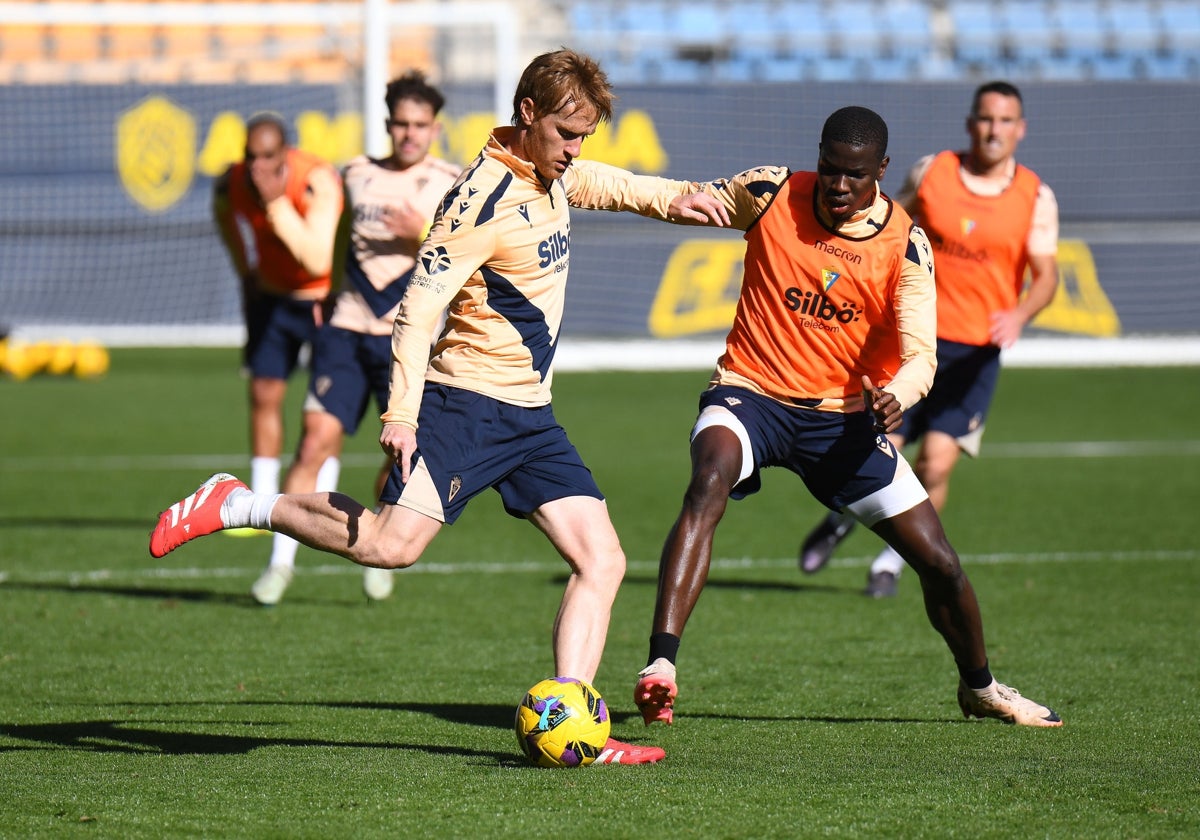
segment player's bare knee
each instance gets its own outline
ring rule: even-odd
[[[698,515],[719,519],[726,506],[730,487],[727,479],[716,465],[711,466],[699,465],[694,470],[684,498],[685,511]]]
[[[422,546],[416,545],[407,535],[394,533],[389,529],[381,527],[378,516],[369,511],[363,511],[361,518],[350,519],[347,546],[347,557],[360,565],[389,569],[401,569],[412,565],[419,559]]]
[[[957,555],[953,548],[944,539],[933,543],[922,552],[917,570],[923,577],[936,578],[945,581],[955,581],[963,576],[962,568]]]

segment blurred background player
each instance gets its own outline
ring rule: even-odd
[[[335,487],[343,438],[356,432],[373,396],[381,414],[386,409],[391,367],[391,336],[399,303],[415,265],[415,257],[441,201],[458,176],[460,168],[429,154],[439,132],[438,116],[445,97],[416,70],[391,81],[386,88],[387,127],[392,143],[392,155],[379,160],[359,155],[342,170],[346,206],[338,235],[339,290],[328,322],[319,330],[314,347],[310,385],[304,406],[302,430],[295,457],[282,484],[285,493],[306,493],[318,489],[318,475],[324,471]],[[264,606],[278,603],[292,578],[298,543],[291,537],[276,532],[269,566],[251,589],[255,599]],[[386,599],[392,590],[392,570],[364,568],[363,591],[372,600]],[[386,457],[374,490],[377,498],[393,462]]]
[[[924,157],[912,168],[897,198],[927,234],[935,255],[937,296],[937,369],[929,396],[905,413],[903,425],[889,437],[897,448],[920,439],[913,468],[939,513],[945,506],[950,478],[961,452],[977,457],[988,411],[1000,371],[1000,351],[1015,344],[1025,325],[1053,300],[1057,287],[1058,208],[1054,193],[1032,171],[1016,162],[1014,154],[1026,131],[1022,97],[1015,85],[995,80],[976,88],[966,126],[971,145],[967,151],[945,151]],[[824,567],[838,544],[851,532],[856,520],[848,513],[831,511],[801,544],[800,559],[802,571],[812,574]],[[865,594],[875,597],[894,596],[904,560],[887,546],[870,566]],[[1027,266],[1031,278],[1025,295],[1021,295]]]
[[[1062,725],[1054,711],[997,682],[990,672],[978,600],[931,502],[902,454],[885,438],[932,385],[936,357],[934,264],[925,233],[878,188],[888,164],[886,123],[874,111],[854,106],[836,110],[823,125],[816,171],[792,172],[784,167],[759,167],[703,187],[724,202],[733,227],[745,231],[746,253],[736,315],[691,434],[691,475],[679,514],[662,549],[648,663],[633,691],[645,722],[672,722],[676,692],[676,657],[684,628],[707,580],[715,531],[730,502],[759,491],[763,467],[782,467],[798,475],[813,496],[828,507],[848,509],[908,560],[920,579],[928,620],[950,649],[959,674],[957,697],[963,716],[992,717],[1028,726],[1051,727]]]
[[[523,71],[513,99],[513,125],[494,128],[485,146],[445,198],[403,297],[392,337],[392,380],[380,443],[395,462],[375,511],[339,493],[260,495],[229,474],[213,474],[194,494],[163,511],[149,543],[151,555],[159,558],[185,542],[226,528],[253,526],[283,533],[363,566],[391,569],[412,566],[444,526],[454,523],[471,499],[491,489],[499,493],[506,511],[540,529],[570,569],[552,632],[555,675],[594,683],[626,561],[602,492],[552,411],[551,388],[570,261],[570,208],[625,211],[675,223],[728,222],[724,206],[691,182],[644,176],[579,157],[584,140],[612,116],[614,96],[606,75],[592,58],[564,49],[538,55]],[[610,740],[594,764],[648,764],[664,758],[664,750]],[[428,339],[445,312],[446,320],[431,359]]]
[[[298,365],[303,347],[311,344],[323,319],[322,306],[330,291],[335,235],[343,204],[341,181],[335,168],[316,156],[290,146],[283,117],[270,111],[253,115],[247,122],[244,160],[231,166],[214,184],[213,208],[214,220],[241,282],[244,317],[247,333],[242,362],[249,376],[249,425],[251,452],[251,485],[265,493],[277,492],[284,435],[283,407],[288,380]]]

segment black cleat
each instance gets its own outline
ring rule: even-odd
[[[856,520],[849,516],[830,512],[805,539],[800,548],[799,557],[799,568],[806,574],[814,574],[819,571],[827,564],[836,548],[850,533],[856,524]]]
[[[863,594],[869,597],[877,598],[894,597],[897,593],[897,586],[898,576],[891,572],[883,571],[878,573],[868,572],[868,582]]]

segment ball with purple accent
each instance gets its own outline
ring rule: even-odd
[[[518,743],[524,755],[534,764],[550,768],[584,766],[593,762],[602,751],[609,737],[611,725],[606,704],[599,692],[590,684],[574,678],[557,677],[540,681],[528,690],[517,708],[514,725]]]

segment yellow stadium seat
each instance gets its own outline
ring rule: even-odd
[[[48,36],[47,28],[39,25],[0,24],[0,61],[7,65],[20,62],[43,60],[47,58]]]

